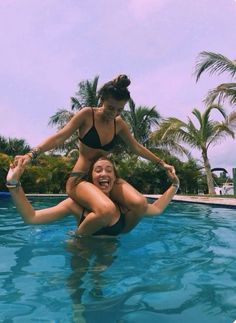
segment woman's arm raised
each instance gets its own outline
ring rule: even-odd
[[[169,171],[167,171],[167,174],[169,178],[172,182],[171,186],[165,191],[161,197],[152,204],[148,204],[147,209],[145,213],[144,217],[153,216],[162,214],[171,201],[178,190],[179,186],[179,180],[177,176]]]
[[[61,202],[56,206],[40,210],[34,210],[31,204],[27,198],[19,181],[24,169],[23,170],[22,164],[19,164],[15,167],[11,166],[7,175],[7,181],[6,185],[8,188],[12,198],[17,210],[22,217],[25,223],[32,224],[43,224],[55,221],[73,213],[77,215],[81,215],[82,208],[69,198],[68,198]]]
[[[48,137],[44,140],[31,151],[23,156],[19,155],[15,156],[14,163],[16,166],[21,159],[23,162],[23,166],[27,164],[39,154],[50,150],[59,146],[65,142],[65,140],[69,138],[76,130],[80,128],[86,118],[86,117],[90,111],[90,108],[83,108],[82,110],[78,111],[64,127],[54,134]]]

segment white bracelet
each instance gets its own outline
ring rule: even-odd
[[[5,184],[8,189],[12,189],[17,188],[21,186],[21,182],[19,181],[13,180],[11,181],[7,181]]]
[[[173,183],[172,186],[176,188],[177,191],[179,188],[179,184],[175,183],[177,184]]]

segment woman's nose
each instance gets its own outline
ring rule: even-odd
[[[102,175],[105,175],[107,173],[105,169],[104,168],[101,172]]]

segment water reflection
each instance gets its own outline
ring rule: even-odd
[[[116,253],[120,241],[116,238],[97,237],[91,238],[83,238],[76,240],[67,241],[67,249],[71,254],[71,258],[70,262],[72,271],[70,275],[68,276],[66,284],[73,304],[73,320],[76,322],[90,322],[89,315],[90,317],[91,310],[87,308],[87,304],[100,302],[104,297],[103,292],[106,287],[109,287],[109,279],[104,273],[109,270],[114,261],[117,258]]]

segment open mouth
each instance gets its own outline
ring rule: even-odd
[[[109,186],[110,181],[107,179],[100,179],[98,182],[100,187],[104,189],[108,188]]]

